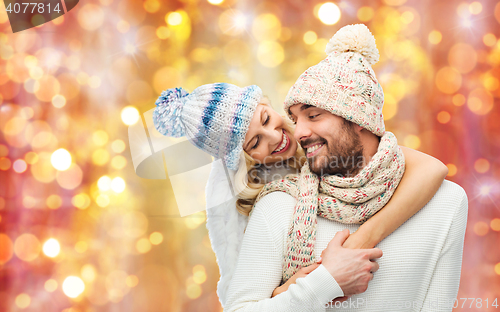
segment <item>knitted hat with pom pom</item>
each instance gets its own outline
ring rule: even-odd
[[[186,136],[192,144],[217,158],[224,159],[229,169],[237,170],[245,136],[256,108],[262,97],[262,92],[260,88],[254,85],[243,88],[227,83],[215,83],[201,86],[197,88],[190,94],[181,88],[173,88],[162,92],[161,96],[157,99],[153,117],[155,128],[163,135],[175,137]]]
[[[384,136],[385,128],[382,112],[384,97],[382,88],[378,82],[371,66],[379,61],[379,53],[376,47],[375,39],[367,27],[362,24],[344,26],[331,38],[326,48],[327,57],[318,64],[307,69],[298,79],[289,91],[284,104],[284,109],[291,119],[289,110],[291,106],[298,104],[306,104],[318,107],[359,125],[379,136]]]

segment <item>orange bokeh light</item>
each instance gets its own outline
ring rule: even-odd
[[[438,112],[437,119],[440,123],[445,124],[449,122],[451,118],[451,115],[449,113],[445,111]]]
[[[474,225],[474,233],[479,236],[485,236],[489,231],[489,227],[487,223],[480,221],[481,222],[476,222]]]
[[[500,218],[496,218],[492,220],[491,219],[490,226],[493,231],[498,231],[496,232],[500,231]]]
[[[476,161],[474,164],[474,169],[479,173],[483,173],[487,172],[490,168],[490,164],[489,161],[483,158],[481,158],[477,160]]]
[[[12,240],[6,234],[2,233],[0,233],[0,247],[1,245],[0,252],[0,265],[4,264],[9,261],[12,257],[14,252]]]
[[[0,170],[6,171],[7,170],[11,167],[11,161],[7,157],[4,157],[0,158]]]
[[[457,165],[451,164],[447,164],[448,169],[449,171],[447,176],[451,177],[455,175],[456,175],[456,174],[458,170],[456,166]]]

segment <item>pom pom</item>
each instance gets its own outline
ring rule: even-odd
[[[364,56],[371,66],[379,61],[379,52],[376,46],[375,39],[368,28],[363,24],[357,24],[355,25],[350,25],[342,27],[330,40],[326,47],[325,53],[329,54],[333,52],[337,52],[341,53],[346,52],[357,52]]]
[[[177,137],[181,137],[185,135],[185,128],[181,118],[182,109],[184,104],[183,98],[187,97],[190,94],[181,88],[173,88],[162,92],[160,96],[155,103],[157,106],[153,114],[153,119],[155,127],[160,133],[166,136]]]

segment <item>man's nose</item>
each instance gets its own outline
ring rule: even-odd
[[[294,135],[295,140],[299,142],[300,143],[301,141],[310,137],[312,133],[307,124],[308,123],[304,121],[299,118],[297,120]]]

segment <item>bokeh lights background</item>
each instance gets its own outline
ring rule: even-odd
[[[459,298],[482,298],[482,305],[459,302],[457,310],[498,311],[491,304],[500,294],[500,105],[500,2],[491,0],[472,1],[360,0],[327,2],[291,0],[257,1],[227,0],[182,0],[177,1],[139,0],[82,1],[64,16],[35,28],[13,34],[2,1],[0,15],[0,311],[222,311],[215,292],[219,274],[207,235],[204,212],[180,218],[169,180],[146,180],[135,175],[128,146],[127,127],[141,121],[141,115],[152,108],[162,90],[181,86],[190,91],[205,83],[228,82],[243,86],[257,83],[269,97],[275,109],[283,113],[281,105],[289,88],[303,71],[323,59],[326,43],[339,28],[347,24],[365,23],[374,34],[381,57],[374,69],[385,91],[384,114],[387,128],[396,134],[401,144],[433,155],[449,166],[449,179],[464,187],[469,197],[469,219],[466,235]],[[203,194],[196,194],[204,206]]]

